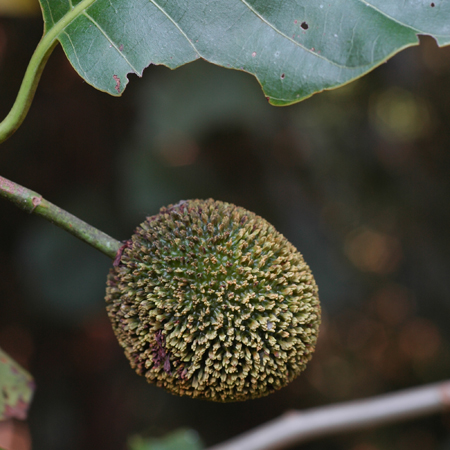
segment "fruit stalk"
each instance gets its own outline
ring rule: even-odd
[[[0,176],[0,196],[12,202],[20,208],[31,214],[32,213],[42,217],[51,222],[100,251],[113,260],[122,244],[118,241],[48,201],[39,194],[7,179]]]

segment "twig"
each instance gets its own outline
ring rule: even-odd
[[[443,382],[406,390],[395,393],[378,396],[373,398],[317,408],[304,411],[293,411],[230,440],[212,447],[207,450],[273,450],[332,434],[355,430],[414,418],[438,412],[450,408],[450,379]]]
[[[92,246],[112,259],[114,259],[122,243],[118,241],[92,226],[44,199],[37,193],[15,183],[0,176],[0,197],[3,197],[11,201],[24,210],[42,217]]]

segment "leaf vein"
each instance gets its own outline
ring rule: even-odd
[[[406,24],[391,16],[385,12],[379,9],[366,0],[358,0],[360,1],[367,6],[371,7],[373,9],[381,14],[387,18],[407,28],[409,28],[417,32],[422,33],[426,33],[410,25]]]
[[[406,24],[384,12],[373,5],[368,1],[364,0],[358,0],[360,1],[386,17],[391,20],[405,27],[413,30],[419,34],[431,36],[435,38],[442,37],[447,38],[450,36],[447,34],[441,35],[439,34],[427,32],[425,31],[412,26],[413,25]],[[404,3],[405,5],[405,0]]]
[[[51,19],[52,25],[55,25],[55,21],[53,17],[52,11],[48,0],[41,0],[44,1],[47,3],[47,8]]]
[[[80,69],[83,73],[84,74],[83,76],[88,82],[90,79],[87,73],[82,66],[80,61],[75,47],[70,36],[67,32],[68,31],[64,31],[63,34],[66,35],[67,38],[73,50],[73,54],[74,54],[78,63]]]
[[[253,12],[259,19],[265,23],[277,33],[295,45],[301,48],[312,55],[321,59],[335,66],[345,68],[347,67],[341,65],[318,54],[312,51],[303,45],[291,38],[284,33],[266,19],[257,11],[250,5],[244,0],[240,0],[243,4],[249,8],[249,10]]]
[[[380,35],[377,35],[377,36],[373,42],[372,44],[371,53],[371,58],[373,62],[375,59],[375,49],[377,42],[380,37]]]
[[[192,42],[187,35],[183,30],[171,16],[159,5],[153,0],[149,1],[162,12],[175,26],[185,38],[189,43],[198,55],[201,56],[200,53],[196,47]]]
[[[86,11],[83,11],[83,15],[89,19],[98,29],[104,36],[125,61],[129,66],[134,73],[140,76],[141,74],[131,63],[127,58],[124,53],[123,53],[100,25],[95,21],[93,17],[89,15]]]

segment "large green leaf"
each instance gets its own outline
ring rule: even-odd
[[[26,418],[29,405],[31,401],[34,389],[34,384],[32,376],[0,349],[0,420],[5,420],[13,418],[22,419]]]
[[[59,39],[72,65],[88,83],[113,95],[121,95],[128,81],[127,74],[133,72],[140,76],[149,64],[161,64],[174,68],[200,58],[225,67],[249,72],[256,76],[270,102],[277,105],[284,105],[300,101],[321,90],[334,88],[351,81],[376,67],[401,49],[418,43],[417,34],[431,34],[442,45],[450,43],[450,2],[443,0],[428,1],[422,0],[288,0],[97,0],[68,24]],[[47,32],[76,5],[92,3],[87,0],[41,0]]]

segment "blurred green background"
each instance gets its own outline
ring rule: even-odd
[[[189,198],[215,198],[242,206],[270,220],[304,255],[317,280],[324,314],[317,351],[306,372],[288,387],[264,399],[223,405],[175,397],[145,382],[131,370],[112,333],[103,304],[105,279],[111,260],[39,218],[28,215],[5,202],[0,203],[0,346],[35,376],[37,389],[29,420],[34,450],[124,450],[128,437],[136,433],[157,437],[184,426],[196,429],[207,446],[217,443],[293,409],[301,409],[365,397],[443,379],[450,374],[450,48],[438,49],[431,38],[422,38],[420,47],[405,50],[371,74],[343,88],[317,95],[298,105],[279,109],[268,105],[255,79],[244,73],[229,71],[199,61],[172,72],[164,67],[149,67],[142,80],[134,76],[123,97],[118,99],[96,91],[78,77],[59,48],[52,54],[26,121],[16,134],[0,147],[0,174],[24,185],[118,239],[127,239],[145,216],[155,214],[161,206]],[[450,414],[323,439],[300,446],[304,449],[397,450],[450,449]],[[4,117],[12,105],[28,61],[43,31],[40,17],[0,17],[0,115]]]

